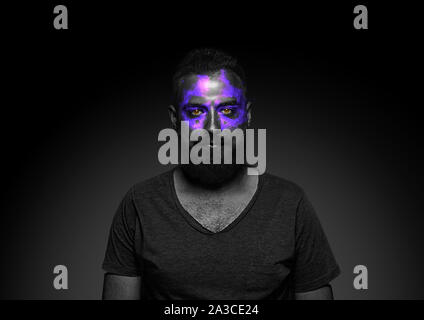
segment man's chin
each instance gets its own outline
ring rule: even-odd
[[[191,164],[183,164],[179,166],[187,179],[194,183],[206,188],[218,188],[234,179],[246,166],[243,164],[201,164],[197,165]]]

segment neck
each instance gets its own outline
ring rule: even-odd
[[[252,182],[256,183],[259,176],[251,176],[247,175],[247,168],[245,167],[239,171],[230,179],[226,181],[218,186],[211,187],[205,184],[201,184],[187,176],[180,167],[177,167],[174,172],[174,180],[178,183],[180,190],[183,190],[187,192],[211,193],[218,194],[226,193],[233,190],[241,191]]]

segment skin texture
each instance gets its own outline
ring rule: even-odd
[[[251,115],[251,104],[247,100],[240,80],[233,72],[226,70],[220,70],[213,73],[206,74],[190,75],[183,77],[180,82],[178,105],[169,105],[169,113],[174,129],[179,129],[179,121],[188,121],[190,131],[201,128],[213,133],[214,129],[226,129],[233,130],[237,128],[245,129],[250,125]],[[192,212],[193,217],[211,231],[217,232],[223,229],[235,219],[252,197],[257,187],[258,176],[238,175],[231,181],[214,190],[195,185],[185,178],[183,174],[177,170],[174,176],[174,180],[178,196],[182,204],[188,212]],[[103,299],[140,299],[141,277],[130,277],[106,274],[104,280]],[[333,294],[330,284],[316,290],[294,294],[297,300],[333,300]]]

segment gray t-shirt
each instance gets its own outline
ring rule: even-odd
[[[206,300],[245,299],[257,300],[262,299],[292,299],[295,292],[306,292],[322,287],[339,275],[340,271],[316,214],[301,188],[291,182],[267,173],[260,176],[257,190],[247,207],[233,222],[220,232],[214,233],[206,229],[183,208],[175,194],[172,170],[132,187],[124,197],[113,219],[103,266],[104,271],[120,275],[142,277],[142,299],[202,299]]]

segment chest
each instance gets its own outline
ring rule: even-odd
[[[289,223],[279,211],[277,219],[271,211],[256,210],[254,206],[237,226],[227,232],[206,235],[193,228],[188,228],[185,219],[178,214],[168,214],[165,219],[155,219],[161,215],[143,215],[143,246],[138,256],[146,277],[161,298],[172,299],[265,299],[275,292],[282,292],[276,288],[285,288],[285,283],[291,271],[291,265],[294,249],[294,233],[289,231]],[[228,208],[222,203],[217,204],[210,201],[200,206],[197,202],[193,204],[198,214],[203,212],[210,217],[219,216],[216,207]],[[214,225],[215,220],[211,220],[210,227]]]
[[[218,232],[224,229],[228,226],[241,214],[248,204],[249,200],[247,197],[239,197],[234,199],[223,197],[197,197],[183,196],[180,200],[183,207],[195,220],[205,228],[213,232]]]

